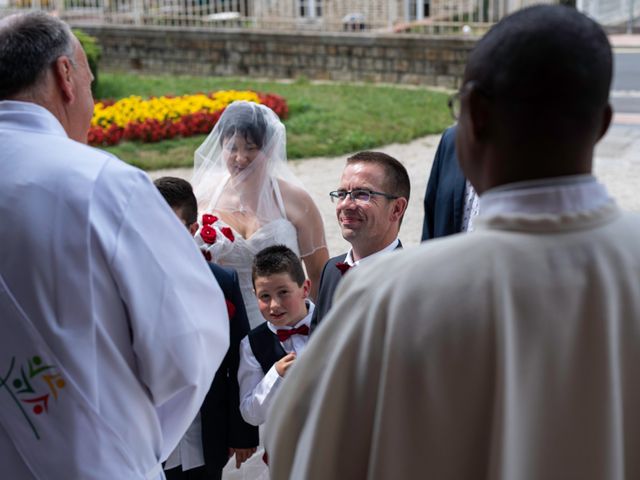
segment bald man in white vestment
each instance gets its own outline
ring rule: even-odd
[[[0,222],[0,316],[3,325],[0,340],[0,477],[8,479],[90,479],[119,480],[164,478],[160,462],[168,456],[192,421],[228,348],[228,317],[223,295],[191,238],[144,173],[108,154],[85,145],[93,108],[90,86],[93,78],[81,45],[64,22],[42,13],[28,13],[0,19]]]
[[[346,278],[329,315],[282,387],[267,425],[266,445],[273,479],[353,479],[628,480],[640,478],[640,381],[640,217],[621,212],[602,184],[591,175],[593,148],[608,128],[612,113],[608,101],[612,61],[611,48],[601,27],[574,9],[558,6],[538,6],[516,12],[493,27],[470,54],[462,86],[454,101],[461,101],[456,147],[463,171],[481,197],[475,232],[431,241],[418,248],[381,257]]]

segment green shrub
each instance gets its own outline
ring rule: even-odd
[[[101,49],[96,38],[87,34],[81,30],[74,29],[73,32],[80,42],[87,56],[89,66],[94,77],[94,81],[92,84],[92,92],[95,94],[98,82],[98,66],[101,55]]]

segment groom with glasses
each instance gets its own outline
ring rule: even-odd
[[[316,307],[311,323],[312,332],[318,326],[331,307],[334,294],[341,279],[349,270],[375,254],[392,251],[402,247],[398,234],[402,220],[408,204],[410,193],[410,183],[408,174],[405,168],[398,160],[384,153],[365,151],[348,158],[338,188],[329,194],[336,207],[336,214],[343,238],[351,244],[351,249],[346,253],[330,259],[325,265],[321,276]]]

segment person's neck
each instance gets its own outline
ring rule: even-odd
[[[383,242],[376,242],[373,244],[351,244],[351,250],[352,260],[355,262],[361,260],[382,250],[389,246],[397,237],[397,235],[392,238]]]
[[[568,150],[543,154],[519,154],[515,152],[504,156],[498,153],[486,163],[486,167],[482,173],[479,185],[473,186],[480,195],[486,191],[502,185],[561,177],[591,174],[593,149],[584,148],[579,150]],[[518,158],[517,163],[512,160]]]
[[[502,135],[485,142],[467,152],[467,157],[475,159],[464,166],[470,171],[463,171],[479,195],[486,191],[507,184],[557,177],[590,174],[592,170],[594,147],[598,139],[595,131],[582,138],[574,138],[572,142],[556,134],[553,138],[544,138],[539,132],[532,137],[518,132],[508,136],[505,130]]]
[[[285,325],[289,328],[293,328],[297,325],[307,317],[309,313],[309,303],[305,300],[305,305],[306,309],[305,310],[305,314],[299,318]]]
[[[232,177],[230,180],[232,189],[230,194],[236,196],[235,200],[239,205],[243,205],[245,209],[256,213],[262,195],[264,195],[265,179],[260,176],[260,172],[254,170],[248,173],[248,175],[237,178]],[[267,187],[271,187],[270,182]]]

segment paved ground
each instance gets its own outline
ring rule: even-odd
[[[621,34],[609,35],[610,42],[614,48],[640,48],[640,34],[634,33],[636,34]]]

